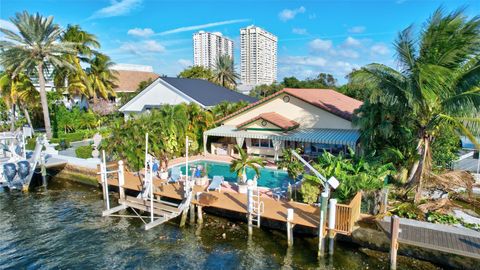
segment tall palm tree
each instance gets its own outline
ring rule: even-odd
[[[226,88],[233,89],[236,87],[237,83],[236,81],[239,77],[238,73],[236,73],[234,67],[233,58],[227,55],[223,55],[218,57],[216,61],[216,65],[213,71],[213,81]]]
[[[75,67],[74,69],[64,68],[57,68],[54,72],[54,81],[56,89],[65,89],[68,93],[77,94],[88,96],[88,76],[80,63],[88,63],[95,50],[101,47],[95,35],[89,33],[83,30],[77,25],[68,25],[66,30],[63,34],[60,39],[63,42],[68,42],[73,43],[77,54],[65,55],[65,60]]]
[[[18,13],[10,20],[18,29],[18,33],[0,27],[0,31],[5,34],[6,40],[0,42],[0,64],[7,70],[12,70],[14,75],[24,71],[31,73],[35,71],[38,76],[41,103],[42,107],[46,132],[48,138],[52,137],[47,98],[45,88],[45,80],[44,73],[49,63],[56,67],[71,67],[71,64],[66,61],[63,56],[66,54],[72,54],[76,52],[72,43],[64,42],[59,42],[62,32],[62,30],[58,24],[53,23],[53,16],[44,17],[37,13],[33,15],[25,11]]]
[[[419,157],[411,169],[410,186],[418,185],[414,201],[418,202],[421,198],[424,179],[430,172],[431,155],[430,150],[431,143],[441,131],[442,125],[448,125],[453,127],[460,133],[468,137],[478,146],[477,142],[473,133],[478,130],[480,120],[480,17],[467,18],[461,9],[445,15],[443,9],[437,9],[417,38],[411,26],[400,32],[394,44],[396,49],[397,59],[401,67],[400,71],[381,64],[370,64],[352,74],[352,79],[372,85],[374,90],[371,96],[371,101],[404,106],[413,113],[413,126],[416,131],[416,147]]]
[[[99,94],[102,98],[107,99],[109,95],[114,96],[116,95],[114,91],[116,76],[116,72],[110,68],[114,65],[109,56],[99,53],[94,53],[95,57],[90,61],[90,66],[87,70],[87,74],[89,79],[89,89],[90,93],[93,98],[93,102],[95,103],[97,99],[97,94]]]

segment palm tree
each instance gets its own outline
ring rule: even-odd
[[[45,88],[45,82],[44,71],[47,70],[47,65],[51,64],[56,67],[71,67],[70,63],[66,62],[63,56],[66,54],[72,54],[76,52],[72,43],[64,42],[59,42],[62,32],[62,30],[59,25],[53,23],[53,17],[50,16],[46,18],[37,13],[32,15],[25,11],[16,15],[10,20],[19,30],[18,34],[7,29],[0,28],[0,31],[5,34],[7,40],[1,41],[0,46],[1,53],[0,62],[6,70],[11,70],[14,75],[24,71],[28,73],[36,72],[38,76],[41,103],[42,107],[46,132],[48,138],[52,137],[47,98]]]
[[[109,56],[99,53],[94,53],[95,57],[90,61],[90,66],[87,70],[89,81],[89,88],[90,94],[93,98],[93,102],[95,103],[97,99],[97,94],[100,94],[101,98],[107,99],[109,95],[114,96],[116,95],[114,90],[116,77],[116,72],[110,68],[114,65]]]
[[[224,87],[231,89],[235,89],[237,83],[236,81],[239,77],[238,73],[235,72],[234,65],[232,57],[227,55],[223,55],[218,57],[216,61],[216,65],[213,74],[213,81],[218,84]]]
[[[445,15],[442,9],[438,9],[434,13],[418,37],[414,36],[413,27],[411,26],[400,32],[394,44],[396,49],[397,59],[401,67],[400,71],[381,64],[370,64],[352,74],[352,79],[373,86],[373,91],[370,97],[371,101],[397,106],[402,106],[413,113],[413,127],[416,132],[416,147],[419,158],[411,168],[410,187],[417,185],[415,199],[417,203],[421,198],[424,179],[430,172],[431,155],[430,150],[431,143],[439,134],[443,125],[454,127],[458,132],[466,136],[479,146],[473,134],[479,128],[480,119],[480,17],[474,17],[468,20],[461,9]]]
[[[256,175],[260,177],[260,172],[259,167],[264,167],[264,162],[262,158],[258,157],[249,157],[247,153],[237,145],[235,147],[239,154],[239,158],[232,160],[230,167],[230,171],[237,173],[239,184],[245,184],[246,176],[246,169],[249,168],[253,169]]]
[[[4,100],[7,105],[11,107],[12,112],[11,113],[11,131],[13,131],[15,126],[15,109],[16,105],[22,109],[25,117],[29,126],[33,128],[30,116],[27,107],[34,107],[38,102],[39,94],[29,77],[22,73],[20,73],[14,77],[11,72],[0,72],[0,95]]]
[[[54,81],[56,89],[62,89],[66,86],[66,91],[73,94],[80,94],[88,96],[88,77],[85,71],[81,65],[81,63],[89,63],[90,59],[94,52],[94,49],[101,47],[95,35],[89,33],[83,30],[77,25],[68,25],[66,30],[61,37],[61,41],[73,43],[77,54],[73,55],[65,55],[65,60],[75,67],[73,70],[68,68],[57,68],[54,72]]]

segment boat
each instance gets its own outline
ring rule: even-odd
[[[46,139],[45,137],[38,137],[36,140],[36,145],[33,153],[26,150],[25,135],[26,135],[24,130],[20,130],[13,132],[4,132],[0,133],[0,187],[6,188],[10,190],[28,190],[36,167],[40,158],[43,146]]]

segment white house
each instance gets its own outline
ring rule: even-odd
[[[183,103],[195,103],[203,108],[207,109],[216,105],[223,101],[236,102],[242,101],[251,102],[255,102],[257,99],[217,85],[205,80],[197,79],[176,78],[168,77],[160,77],[152,83],[126,104],[118,110],[124,114],[126,120],[132,114],[138,114],[149,110],[153,108],[157,108],[167,104],[171,105],[175,105]]]

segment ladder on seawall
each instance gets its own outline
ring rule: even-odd
[[[261,223],[261,216],[264,212],[264,202],[259,199],[261,195],[257,186],[252,191],[252,225],[258,226],[256,227],[259,228]]]

